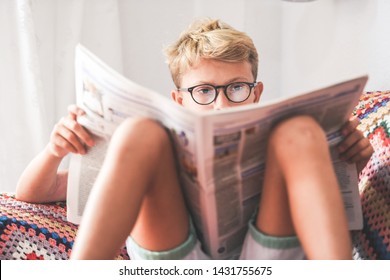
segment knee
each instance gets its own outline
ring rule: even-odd
[[[134,149],[138,150],[142,149],[146,152],[157,155],[168,148],[166,147],[170,147],[170,139],[168,134],[164,127],[154,120],[146,118],[130,118],[121,123],[121,124],[117,129],[114,134],[111,142],[116,142],[116,147],[121,150],[120,152],[134,151]]]
[[[158,139],[163,138],[165,138],[167,135],[163,126],[156,121],[152,119],[140,117],[136,117],[132,118],[129,118],[122,122],[118,128],[118,131],[122,131],[121,130],[125,133],[130,134],[135,134],[139,136],[157,137]]]
[[[296,152],[304,150],[306,151],[312,148],[316,149],[321,148],[327,147],[327,142],[325,133],[321,127],[312,117],[308,116],[296,116],[285,120],[276,125],[272,131],[269,140],[269,146],[272,148],[284,151],[288,150],[292,150]]]

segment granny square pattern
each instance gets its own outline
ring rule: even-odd
[[[64,260],[69,259],[76,234],[78,226],[67,221],[66,216],[66,202],[61,202],[46,204],[33,204],[19,201],[15,199],[13,195],[4,194],[0,194],[0,260],[7,260],[17,259],[22,260]],[[116,259],[129,259],[125,246],[118,253]],[[106,233],[102,233],[103,239]]]
[[[362,204],[364,223],[364,229],[353,233],[354,259],[390,259],[390,91],[384,92],[369,92],[362,96],[359,103],[355,108],[354,114],[359,118],[361,122],[359,128],[370,141],[374,149],[374,153],[367,165],[360,175],[359,186]]]

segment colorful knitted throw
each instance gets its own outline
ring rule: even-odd
[[[22,260],[63,260],[69,259],[77,230],[77,225],[71,223],[66,220],[66,204],[62,202],[46,204],[32,204],[19,201],[15,199],[12,195],[0,194],[0,259],[3,260],[17,259]],[[130,259],[124,246],[118,253],[117,259]],[[101,237],[104,238],[104,232]]]
[[[353,252],[355,259],[390,259],[390,115],[390,91],[388,92],[372,92],[364,94],[355,110],[354,114],[359,117],[361,121],[360,128],[370,140],[375,151],[371,159],[361,174],[359,186],[362,204],[364,220],[364,227],[362,231],[357,231],[352,234],[354,247]],[[77,230],[77,226],[66,220],[66,203],[33,204],[17,201],[12,195],[0,194],[0,259],[68,259],[70,255]],[[117,259],[129,259],[124,246],[118,253]],[[101,233],[104,239],[105,233]]]
[[[354,255],[354,259],[390,259],[390,91],[386,92],[370,92],[363,95],[354,113],[361,121],[359,128],[369,138],[374,149],[374,153],[367,165],[360,175],[359,188],[361,196],[364,224],[364,229],[353,233]]]

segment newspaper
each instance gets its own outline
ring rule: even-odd
[[[80,44],[76,49],[76,83],[77,105],[86,111],[86,116],[78,120],[91,132],[97,143],[85,156],[73,155],[70,163],[68,185],[68,220],[79,224],[90,191],[101,166],[111,136],[118,125],[126,118],[137,116],[152,118],[162,123],[172,134],[180,167],[180,174],[184,194],[199,237],[207,253],[212,257],[218,259],[234,258],[239,254],[247,228],[248,221],[258,206],[265,166],[265,158],[268,136],[272,127],[281,120],[294,115],[303,114],[312,116],[320,123],[327,135],[335,170],[337,174],[351,230],[361,229],[363,225],[356,167],[339,159],[334,147],[341,141],[340,127],[347,121],[363,90],[368,76],[361,77],[295,97],[268,102],[264,104],[254,104],[217,111],[193,112],[178,105],[165,96],[138,85],[118,74]]]

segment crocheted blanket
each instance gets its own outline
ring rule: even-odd
[[[46,204],[34,204],[22,202],[15,199],[13,195],[0,194],[0,260],[10,260],[14,259],[23,260],[65,260],[69,258],[77,231],[78,226],[67,221],[66,216],[66,203],[62,202]],[[118,253],[116,259],[129,259],[125,246]],[[101,237],[104,238],[104,232]]]
[[[353,233],[354,255],[354,259],[390,259],[390,91],[385,92],[370,92],[363,95],[354,113],[361,121],[359,128],[369,138],[374,149],[374,153],[367,165],[360,175],[359,185],[359,189],[361,196],[364,224],[363,230]]]
[[[360,118],[361,122],[359,127],[371,141],[375,151],[370,161],[360,175],[359,189],[361,197],[364,220],[364,229],[352,233],[354,249],[354,259],[390,259],[390,119],[390,91],[387,92],[372,92],[364,94],[355,110],[354,114]],[[77,230],[77,226],[66,220],[66,203],[38,204],[33,204],[17,201],[12,195],[0,194],[0,259],[68,259],[70,255]],[[130,259],[124,246],[118,253],[117,259]],[[106,235],[102,232],[102,238]]]

